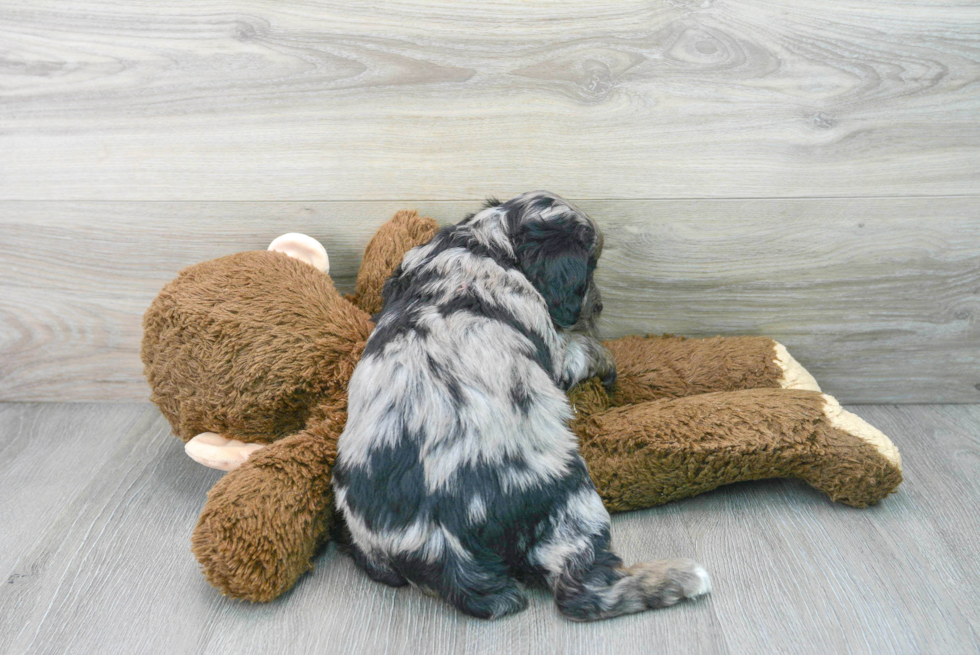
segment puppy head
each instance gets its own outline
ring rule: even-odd
[[[602,307],[601,297],[593,279],[593,273],[602,250],[603,238],[596,224],[582,211],[558,196],[547,192],[539,191],[521,195],[499,206],[505,213],[508,230],[515,257],[522,272],[545,299],[552,319],[557,327],[594,333]]]

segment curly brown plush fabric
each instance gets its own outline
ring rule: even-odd
[[[328,537],[333,515],[330,476],[338,438],[346,420],[346,387],[373,325],[368,312],[339,295],[329,277],[304,263],[277,252],[249,251],[187,267],[161,291],[144,316],[141,355],[153,400],[184,442],[203,432],[215,432],[232,439],[271,445],[254,453],[242,467],[225,475],[211,491],[192,537],[192,548],[208,581],[228,596],[254,601],[270,601],[288,590],[312,564],[313,554]],[[435,221],[406,210],[381,227],[367,247],[371,264],[361,267],[355,301],[373,312],[380,308],[380,286],[408,250],[432,237],[438,227]]]
[[[776,342],[766,337],[718,337],[703,339],[691,339],[672,335],[630,336],[606,343],[617,362],[619,374],[618,383],[610,395],[610,406],[624,406],[652,400],[682,397],[719,391],[759,388],[780,388],[781,369],[776,363],[773,355]]]
[[[421,219],[414,210],[400,210],[393,218],[380,228],[365,250],[364,261],[367,265],[362,264],[357,277],[355,293],[350,299],[353,303],[372,316],[380,312],[382,304],[381,294],[384,282],[401,262],[404,253],[414,247],[428,242],[436,233],[438,226],[432,219]]]
[[[337,407],[335,412],[316,421],[307,429],[278,441],[252,455],[242,467],[225,475],[211,490],[192,537],[192,549],[210,583],[228,595],[252,601],[270,601],[288,590],[302,574],[311,569],[313,556],[329,535],[333,520],[332,497],[329,472],[336,458],[336,442],[346,420],[346,409]]]
[[[763,388],[710,393],[602,410],[604,390],[598,381],[590,381],[572,392],[577,414],[573,427],[580,438],[580,447],[594,481],[608,509],[614,512],[644,508],[702,493],[733,482],[777,477],[801,479],[839,502],[859,507],[873,504],[898,487],[903,478],[899,467],[870,442],[835,427],[827,413],[827,398],[820,392]]]
[[[346,386],[373,326],[368,315],[379,310],[381,285],[411,247],[429,240],[437,228],[434,220],[401,211],[368,244],[353,297],[342,298],[326,274],[277,252],[246,252],[189,267],[164,288],[145,314],[142,356],[154,400],[184,442],[205,431],[245,441],[269,444],[219,481],[210,492],[191,541],[193,549],[209,582],[230,597],[266,602],[286,592],[311,566],[315,550],[327,539],[333,518],[330,472],[346,416]],[[619,366],[618,384],[609,395],[597,381],[588,381],[569,393],[577,414],[572,426],[582,440],[582,451],[602,497],[611,511],[649,507],[736,481],[797,476],[839,501],[858,506],[870,505],[890,493],[902,481],[898,453],[884,435],[859,435],[875,430],[855,417],[841,423],[839,406],[820,392],[780,389],[783,372],[776,364],[775,341],[761,337],[687,339],[671,337],[628,337],[607,343]]]
[[[160,292],[144,316],[141,356],[153,400],[184,442],[207,430],[248,442],[268,443],[304,429],[317,405],[346,397],[346,387],[372,328],[369,315],[341,297],[329,277],[304,263],[277,252],[247,251],[186,268]]]

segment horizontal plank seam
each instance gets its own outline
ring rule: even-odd
[[[74,400],[70,399],[64,400],[7,400],[0,398],[0,407],[20,405],[27,406],[37,405],[42,406],[59,405],[141,405],[150,403],[149,397],[143,400],[102,400],[82,399]],[[980,403],[967,401],[925,402],[918,401],[904,402],[857,402],[844,400],[840,403],[844,407],[901,407],[906,408],[923,407],[962,406],[980,408]]]
[[[440,203],[483,202],[487,197],[457,198],[423,199],[416,198],[366,199],[276,199],[254,200],[172,199],[146,200],[112,198],[102,199],[86,199],[0,198],[0,203],[48,203],[52,204],[81,203],[122,203],[145,204],[180,203],[213,204],[303,203],[331,204],[350,203],[374,203],[411,202]],[[584,197],[568,196],[571,201],[606,202],[630,202],[729,201],[778,200],[879,200],[966,198],[980,198],[980,194],[928,194],[916,195],[805,196],[739,196],[717,197],[706,196],[696,197]]]

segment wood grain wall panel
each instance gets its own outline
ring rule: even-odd
[[[194,3],[167,0],[137,4],[108,0],[10,0],[0,8],[0,200],[305,200],[451,199],[501,195],[542,187],[579,198],[890,196],[976,193],[980,179],[980,11],[971,3],[926,3],[757,0],[586,1],[443,3],[421,0],[387,3],[317,0],[283,3],[272,0]]]
[[[697,336],[721,334],[766,334],[783,342],[829,391],[847,402],[977,402],[980,398],[980,207],[974,198],[579,201],[606,229],[606,247],[597,273],[606,308],[603,329],[609,336],[667,332]],[[475,200],[447,202],[322,202],[308,203],[2,202],[0,210],[0,400],[115,400],[147,397],[138,356],[141,315],[159,289],[185,265],[242,250],[263,248],[278,234],[296,230],[314,235],[328,247],[334,279],[342,290],[350,291],[364,245],[378,226],[400,208],[415,207],[443,222],[454,222],[480,205]]]

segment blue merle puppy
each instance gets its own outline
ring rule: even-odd
[[[349,386],[348,421],[339,441],[333,480],[336,502],[349,528],[353,557],[372,579],[397,587],[410,582],[442,597],[466,614],[490,619],[525,609],[528,601],[517,582],[548,584],[561,612],[572,620],[597,620],[669,605],[710,591],[709,575],[692,560],[670,560],[628,567],[610,549],[610,521],[567,424],[573,415],[564,390],[586,378],[599,375],[609,386],[615,381],[615,363],[594,335],[602,304],[592,276],[604,242],[595,222],[570,203],[548,192],[531,192],[501,204],[491,200],[483,211],[440,230],[428,244],[410,250],[383,290],[383,306]]]

